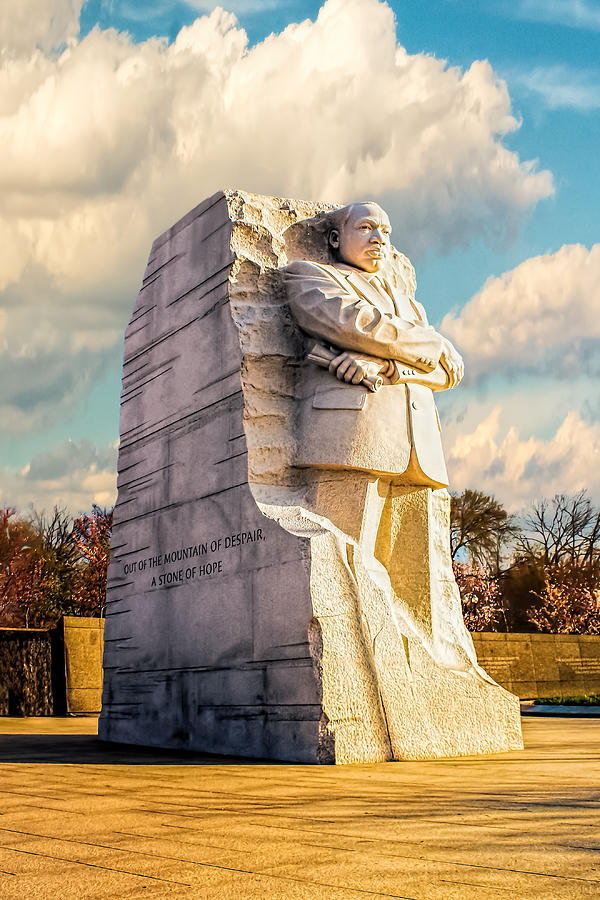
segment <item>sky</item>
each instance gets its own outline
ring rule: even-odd
[[[433,323],[463,352],[467,374],[460,388],[438,397],[452,491],[474,488],[492,494],[516,513],[538,498],[585,489],[600,503],[600,231],[600,0],[286,0],[232,0],[221,8],[206,0],[21,0],[0,6],[0,505],[49,510],[55,503],[74,512],[115,503],[122,342],[153,239],[199,202],[222,187],[338,203],[374,198],[390,213],[394,242],[416,265],[419,298]]]

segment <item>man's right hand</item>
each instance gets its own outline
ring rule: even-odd
[[[359,384],[367,377],[374,378],[378,375],[387,375],[390,363],[386,360],[350,351],[343,351],[329,363],[329,372],[333,374],[341,381],[354,384]]]

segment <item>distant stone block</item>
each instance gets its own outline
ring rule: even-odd
[[[100,712],[103,680],[102,660],[103,654],[104,619],[88,617],[64,616],[62,620],[64,647],[64,655],[66,694],[66,709],[69,714],[96,714]]]
[[[481,663],[497,682],[524,699],[573,696],[600,692],[600,635],[552,634],[528,634],[510,633],[502,635],[502,643],[498,641],[498,633],[478,632],[472,635],[478,657]]]

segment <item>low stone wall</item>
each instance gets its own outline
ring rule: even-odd
[[[68,713],[75,714],[95,713],[100,710],[102,686],[102,660],[104,620],[74,617],[64,617],[64,652],[62,639],[53,650],[52,632],[46,630],[0,629],[0,716],[39,716]],[[479,662],[499,685],[525,699],[600,692],[600,635],[581,635],[513,634],[486,632],[477,632],[472,634]],[[64,681],[58,687],[58,693],[66,692],[66,709],[63,698],[52,695],[57,693],[56,675],[52,677],[52,655],[63,657],[55,661],[55,667],[64,671]]]
[[[103,676],[102,661],[103,650],[104,620],[98,618],[65,616],[63,620],[65,676],[66,680],[66,708],[68,714],[92,714],[100,712],[101,704]]]
[[[48,716],[53,714],[52,665],[51,634],[49,630],[33,629],[14,629],[0,629],[0,716]]]
[[[472,634],[479,662],[496,682],[522,699],[578,695],[600,691],[600,635],[528,634],[477,632]]]
[[[72,714],[96,714],[100,712],[103,674],[102,666],[104,619],[65,616],[55,629],[38,629],[0,628],[0,716],[46,716]]]

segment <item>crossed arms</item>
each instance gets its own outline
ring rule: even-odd
[[[435,391],[453,387],[462,379],[463,369],[462,359],[450,342],[425,322],[415,323],[384,313],[349,287],[344,287],[317,265],[307,262],[295,262],[285,269],[288,299],[292,313],[301,329],[321,341],[332,344],[341,351],[330,363],[329,369],[338,379],[351,383],[359,383],[365,375],[382,375],[387,383],[405,382],[423,384]]]

